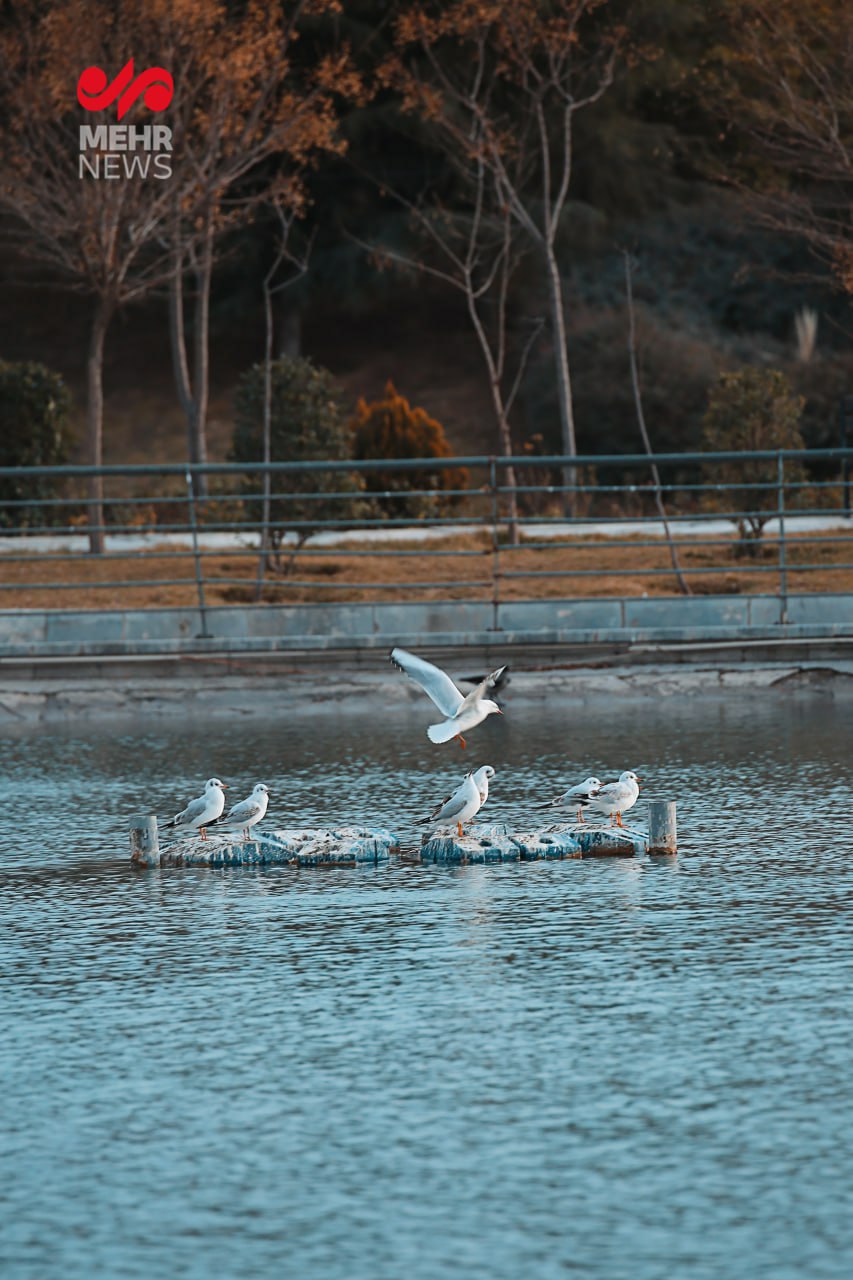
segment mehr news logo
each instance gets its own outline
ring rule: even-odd
[[[114,179],[134,177],[164,179],[171,177],[172,130],[163,124],[80,125],[80,145],[79,176],[100,179]],[[139,97],[151,112],[159,112],[168,107],[173,97],[174,87],[171,73],[160,67],[149,68],[134,77],[134,62],[131,58],[111,82],[99,66],[91,66],[82,71],[77,84],[77,101],[88,111],[100,111],[117,101],[117,118],[120,122]]]

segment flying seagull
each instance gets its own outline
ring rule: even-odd
[[[493,713],[502,714],[501,708],[487,696],[500,681],[507,668],[503,666],[484,678],[466,697],[462,694],[447,674],[436,666],[396,646],[390,653],[391,662],[417,683],[427,694],[445,718],[442,722],[429,726],[427,732],[429,739],[435,743],[447,742],[458,735],[462,749],[466,746],[464,734]]]

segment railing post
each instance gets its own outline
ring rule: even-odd
[[[787,593],[787,576],[785,530],[784,471],[784,455],[780,449],[777,453],[777,504],[779,527],[779,562],[780,624],[786,624],[788,620]]]
[[[500,548],[498,532],[499,510],[497,470],[496,456],[490,456],[489,463],[489,480],[492,497],[492,584],[493,630],[499,630],[500,582]]]
[[[204,583],[201,561],[197,524],[195,498],[192,472],[187,470],[186,479],[191,527],[196,582],[201,622],[201,631],[198,638],[210,638],[210,634],[207,628]]]
[[[846,450],[848,443],[847,432],[848,422],[853,422],[853,396],[843,396],[839,403],[839,442],[842,450]],[[845,457],[841,463],[843,515],[848,519],[851,514],[850,491],[850,461]]]

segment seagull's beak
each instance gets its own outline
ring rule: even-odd
[[[499,706],[497,709],[497,713],[499,714],[503,714],[503,712],[501,708]]]

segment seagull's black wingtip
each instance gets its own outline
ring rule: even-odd
[[[476,685],[487,679],[490,681],[490,691],[497,692],[510,683],[509,666],[510,665],[506,664],[490,674],[481,674],[469,677],[462,678],[466,683],[470,683]]]
[[[395,656],[398,650],[398,646],[393,646],[388,653],[388,659],[394,668],[405,673],[405,669]]]

